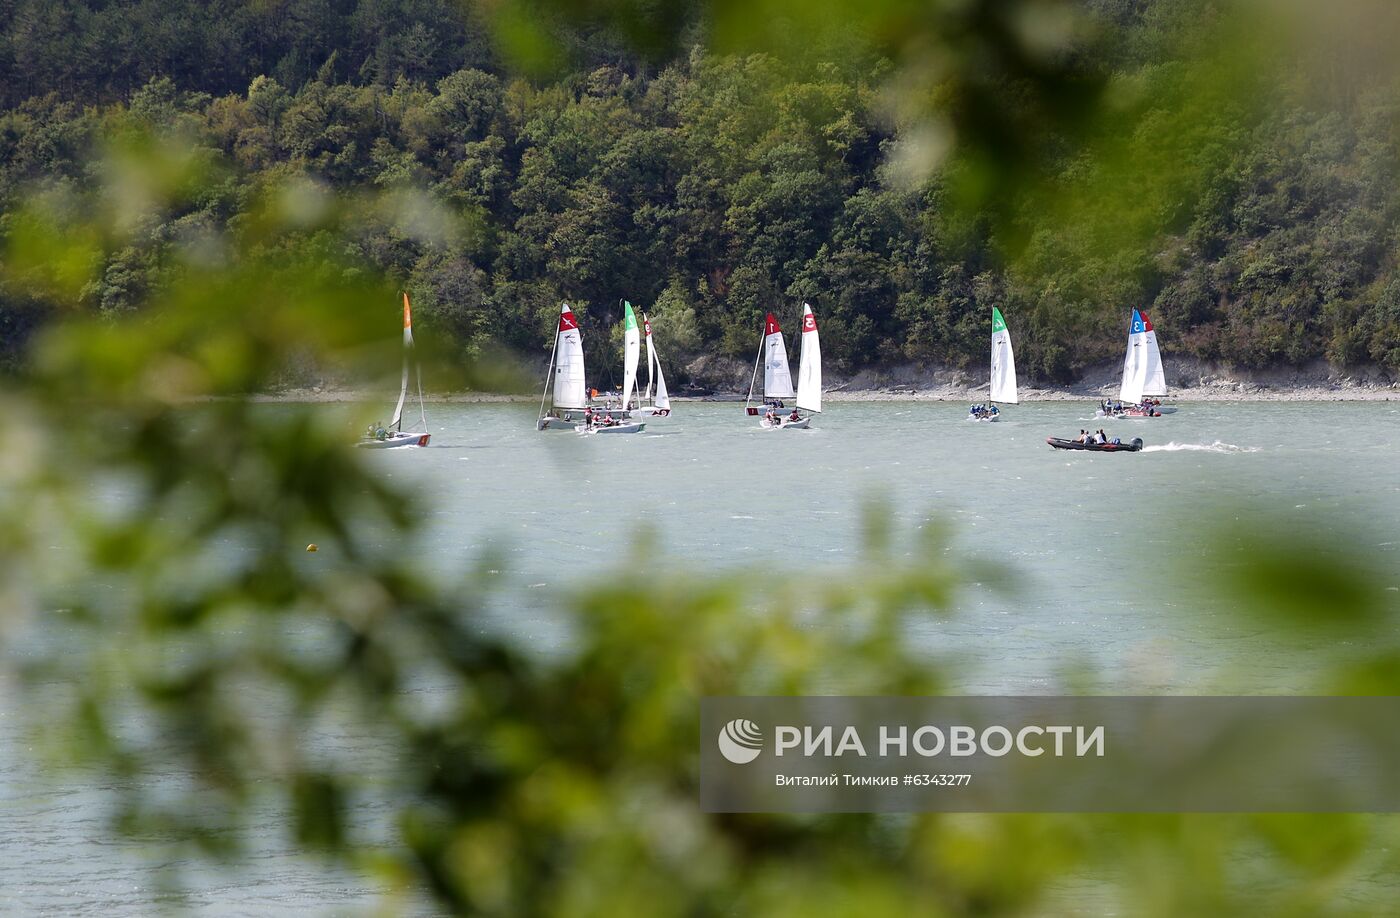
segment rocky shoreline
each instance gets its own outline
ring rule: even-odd
[[[1256,371],[1234,371],[1195,361],[1173,359],[1167,375],[1171,401],[1190,402],[1231,401],[1400,401],[1400,382],[1375,367],[1339,369],[1322,362],[1303,367]],[[831,401],[934,401],[975,402],[987,399],[988,383],[961,369],[907,365],[881,370],[865,370],[847,378],[827,373],[824,399]],[[1095,400],[1117,395],[1121,366],[1106,364],[1088,369],[1077,383],[1055,386],[1021,385],[1019,394],[1022,402]],[[287,388],[254,396],[255,401],[302,402],[362,402],[395,398],[397,392],[374,386],[357,386],[327,382],[323,385]],[[738,365],[720,367],[712,357],[685,368],[691,378],[705,382],[712,395],[696,396],[674,392],[674,400],[742,401],[748,386],[748,374],[737,374]],[[442,403],[499,403],[539,401],[539,392],[511,394],[466,391],[426,394],[425,400]]]

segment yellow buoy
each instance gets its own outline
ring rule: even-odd
[[[318,546],[314,543],[310,543],[306,548],[306,552],[314,552],[318,551]]]

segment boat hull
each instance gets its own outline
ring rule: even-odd
[[[1095,418],[1125,419],[1137,419],[1162,416],[1164,414],[1175,412],[1175,407],[1163,409],[1155,406],[1150,412],[1139,409],[1129,409],[1118,411],[1106,412],[1101,409],[1096,410]]]
[[[574,430],[580,423],[584,413],[581,411],[576,414],[566,412],[563,417],[547,416],[540,419],[536,428],[541,431],[549,430],[564,431]]]
[[[1140,437],[1126,442],[1101,444],[1093,443],[1084,443],[1068,439],[1049,437],[1046,442],[1053,448],[1064,450],[1102,452],[1136,452],[1141,450],[1144,444]]]
[[[638,433],[643,431],[645,427],[645,422],[633,422],[606,426],[592,426],[578,425],[574,428],[576,432],[582,435],[607,434],[619,434]]]
[[[394,433],[382,440],[375,438],[363,438],[355,444],[360,448],[373,449],[383,449],[412,446],[421,447],[429,446],[430,434],[426,433]]]
[[[634,409],[630,412],[629,416],[633,418],[653,418],[666,417],[670,415],[670,409],[658,409],[650,406]]]
[[[775,423],[771,422],[766,419],[760,420],[760,428],[765,429],[809,429],[811,417],[803,417],[798,420],[794,421],[786,419],[780,419]]]

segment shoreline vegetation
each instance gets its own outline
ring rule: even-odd
[[[1223,377],[1209,378],[1192,385],[1173,386],[1166,402],[1400,402],[1400,383],[1341,377],[1320,382],[1270,383]],[[988,386],[931,378],[911,382],[882,380],[863,374],[850,380],[839,381],[824,391],[823,399],[832,402],[872,402],[895,401],[970,402],[986,401]],[[253,401],[295,403],[353,403],[392,400],[393,392],[384,387],[330,384],[279,389],[251,395]],[[1118,395],[1117,379],[1100,381],[1098,375],[1070,386],[1021,386],[1020,402],[1052,402],[1094,400]],[[424,400],[435,403],[539,403],[539,394],[472,391],[439,392],[425,391]],[[673,402],[743,402],[744,391],[716,388],[707,396],[672,394]]]

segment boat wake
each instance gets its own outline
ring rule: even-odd
[[[1258,447],[1244,447],[1217,440],[1210,444],[1170,442],[1166,444],[1145,446],[1143,452],[1201,451],[1219,453],[1251,453],[1260,451]]]

